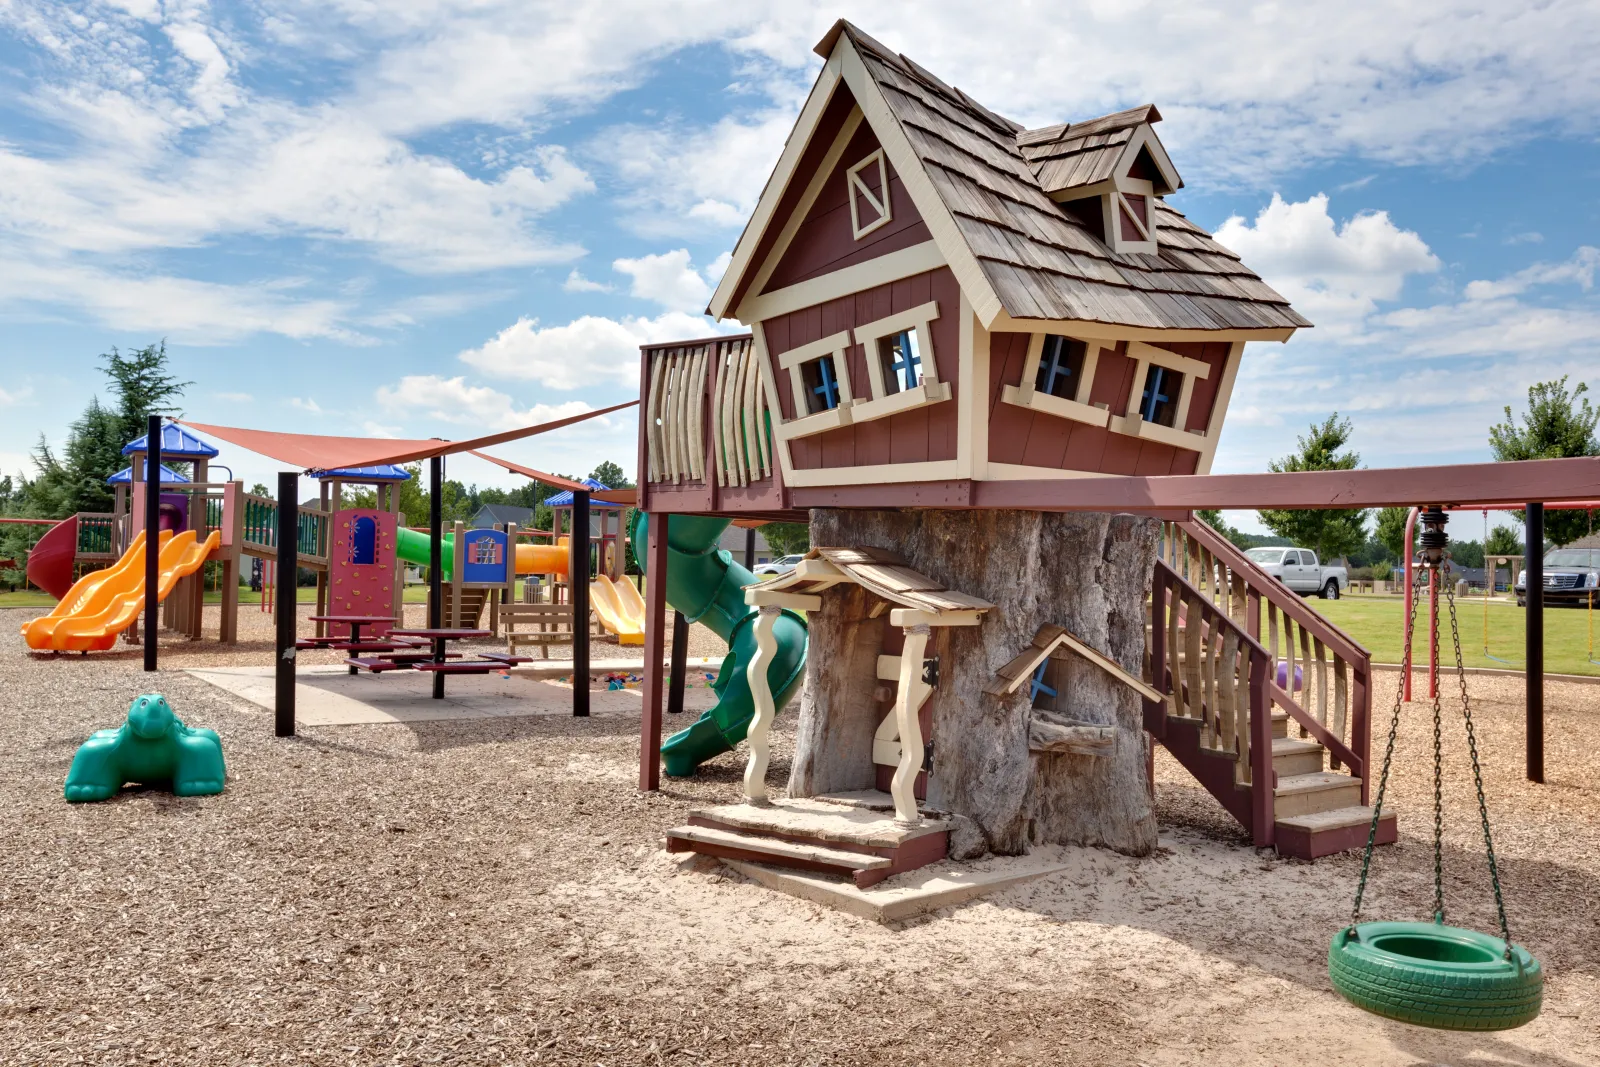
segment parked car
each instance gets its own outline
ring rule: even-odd
[[[768,562],[756,565],[753,569],[753,573],[759,576],[779,576],[789,573],[804,558],[804,554],[790,554]]]
[[[1269,575],[1277,579],[1290,589],[1302,593],[1315,593],[1325,599],[1339,599],[1349,583],[1346,567],[1320,565],[1316,553],[1311,550],[1300,548],[1262,547],[1249,550],[1246,555]]]
[[[1600,606],[1600,548],[1555,548],[1546,553],[1543,562],[1543,596],[1546,604],[1572,604],[1581,605],[1592,602]],[[1517,576],[1515,591],[1518,606],[1526,606],[1526,570]]]

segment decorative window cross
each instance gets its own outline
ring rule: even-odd
[[[1158,365],[1153,365],[1149,368],[1141,401],[1141,416],[1145,421],[1165,425],[1171,425],[1171,397],[1162,389],[1172,389],[1176,385],[1181,384],[1181,375]]]
[[[891,204],[887,168],[883,152],[880,148],[848,169],[846,174],[853,238],[858,240],[891,221]],[[875,168],[877,183],[876,193],[863,179],[869,168]]]
[[[838,388],[833,376],[833,364],[830,358],[825,357],[818,360],[816,365],[821,383],[813,388],[811,392],[821,398],[821,408],[830,409],[838,406]]]
[[[886,356],[890,378],[896,387],[885,391],[894,392],[915,388],[920,379],[921,358],[917,350],[914,330],[904,330],[886,339]]]
[[[1086,347],[1083,342],[1056,335],[1045,335],[1035,385],[1037,391],[1064,399],[1080,399],[1075,396],[1078,385],[1077,379],[1084,365]]]
[[[1041,661],[1032,678],[1031,683],[1030,702],[1035,701],[1042,693],[1052,698],[1057,697],[1057,690],[1051,687],[1044,682],[1045,675],[1050,661],[1048,657]]]

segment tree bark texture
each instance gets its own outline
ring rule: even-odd
[[[1145,606],[1160,527],[1155,520],[1123,515],[986,510],[881,511],[818,509],[812,512],[811,543],[820,547],[880,547],[897,553],[913,568],[950,587],[996,604],[978,627],[935,627],[928,653],[939,658],[939,681],[930,701],[934,755],[927,805],[973,819],[990,851],[1020,855],[1035,843],[1101,845],[1132,854],[1146,854],[1156,846],[1156,828],[1147,785],[1141,699],[1133,690],[1093,665],[1073,656],[1054,670],[1060,692],[1048,721],[1115,728],[1113,739],[1095,754],[1029,751],[1033,702],[1028,684],[1006,698],[982,692],[997,670],[1029,645],[1040,625],[1058,623],[1138,677],[1143,672]],[[881,711],[875,668],[888,617],[868,618],[876,598],[855,586],[840,586],[823,594],[824,608],[810,616],[810,649],[789,793],[797,797],[873,786],[872,736]]]

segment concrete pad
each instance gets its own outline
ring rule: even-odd
[[[433,700],[431,675],[410,671],[350,675],[344,666],[320,665],[299,668],[296,678],[296,721],[304,726],[332,726],[571,714],[572,687],[499,673],[447,677],[445,699]],[[192,668],[187,673],[267,710],[273,709],[275,701],[275,669],[270,667]],[[637,693],[623,690],[591,693],[592,715],[638,715],[641,706]],[[710,706],[714,696],[707,690],[686,692],[686,707],[698,711]]]
[[[952,863],[931,866],[901,874],[863,890],[852,883],[826,875],[781,868],[745,861],[723,859],[724,864],[770,889],[882,923],[890,923],[963,902],[1068,868],[1068,864],[1046,856],[990,857],[978,867],[966,867]]]
[[[573,672],[572,661],[536,659],[530,663],[516,665],[510,669],[513,675],[544,679],[569,677]],[[626,674],[643,672],[645,664],[643,658],[635,659],[590,660],[590,678],[599,678],[611,673]],[[700,671],[716,675],[722,662],[721,658],[691,657],[685,661],[689,672]]]

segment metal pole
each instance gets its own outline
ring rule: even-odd
[[[745,529],[745,540],[743,564],[747,570],[752,570],[755,565],[756,545],[756,532],[755,527]]]
[[[1414,550],[1415,526],[1419,511],[1418,507],[1412,507],[1408,514],[1404,535],[1405,539],[1403,554],[1403,577],[1405,598],[1404,619],[1411,619],[1414,590]],[[1409,703],[1412,698],[1412,670],[1413,662],[1412,635],[1403,629],[1406,624],[1402,623],[1403,630],[1402,637],[1407,643],[1403,650],[1402,685],[1402,700]]]
[[[680,714],[684,709],[684,696],[686,676],[687,642],[690,625],[681,612],[673,610],[673,635],[671,649],[671,661],[666,712],[670,714]]]
[[[639,785],[641,791],[649,792],[659,790],[662,713],[662,680],[668,558],[668,516],[662,512],[647,515],[647,531],[645,553],[642,563],[646,579],[645,653]]]
[[[275,570],[277,585],[275,597],[275,735],[279,737],[295,736],[296,728],[295,688],[297,609],[296,584],[298,565],[297,555],[298,539],[298,473],[280,471],[277,492],[277,554]]]
[[[143,668],[145,672],[155,672],[158,668],[159,577],[159,552],[161,547],[159,533],[160,505],[160,460],[162,449],[162,420],[160,415],[148,415],[146,440],[145,531],[144,645],[143,654]]]
[[[586,491],[574,491],[569,544],[569,580],[573,623],[573,716],[586,718],[590,713],[589,673],[590,669],[589,623],[590,539],[589,511],[590,494]]]
[[[1543,584],[1544,504],[1531,503],[1526,506],[1525,552],[1526,648],[1525,652],[1526,712],[1526,778],[1535,783],[1544,783],[1544,724],[1543,713],[1544,647]]]
[[[436,455],[430,459],[430,479],[431,483],[429,507],[430,523],[428,629],[439,629],[442,624],[442,485],[444,469],[443,457]],[[432,693],[433,699],[442,699],[444,695],[444,675],[442,671],[434,671]],[[445,643],[441,637],[433,640],[432,651],[436,661],[443,662]],[[457,581],[461,575],[452,575]]]

